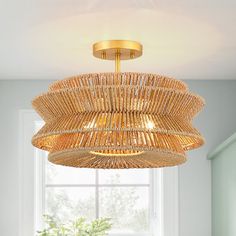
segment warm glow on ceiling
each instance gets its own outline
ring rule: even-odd
[[[40,58],[47,58],[47,63],[51,63],[54,68],[63,68],[64,71],[68,70],[82,72],[105,71],[110,70],[112,64],[102,62],[95,59],[91,60],[91,44],[96,41],[115,38],[116,39],[134,39],[142,42],[145,46],[145,51],[141,62],[125,62],[123,67],[125,71],[138,70],[141,63],[143,72],[158,72],[161,67],[162,72],[197,61],[212,55],[217,51],[221,43],[221,38],[217,31],[205,22],[199,19],[173,14],[173,12],[163,12],[155,10],[120,10],[88,14],[81,14],[79,15],[46,22],[37,26],[29,32],[28,42],[34,52],[35,57]],[[44,60],[39,62],[43,64]],[[95,65],[94,60],[97,60]]]

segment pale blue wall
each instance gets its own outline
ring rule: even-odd
[[[229,137],[230,143],[226,141],[220,148],[217,153],[213,153],[210,157],[212,160],[212,223],[212,228],[213,236],[236,236],[236,134],[230,138]]]
[[[187,163],[181,166],[179,174],[180,183],[180,236],[211,236],[211,165],[210,161],[206,160],[206,155],[217,146],[236,131],[236,81],[206,81],[193,80],[189,81],[186,81],[191,90],[199,94],[204,97],[206,101],[206,105],[204,109],[194,121],[195,124],[206,138],[206,144],[201,148],[188,153],[189,158]],[[225,236],[223,233],[221,236]]]

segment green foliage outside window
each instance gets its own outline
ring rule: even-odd
[[[87,222],[85,218],[79,218],[73,221],[70,221],[66,223],[60,223],[52,217],[45,214],[44,219],[46,224],[46,228],[42,231],[38,231],[38,236],[104,236],[108,234],[108,232],[111,228],[111,223],[109,218],[101,218],[94,220],[90,222]]]

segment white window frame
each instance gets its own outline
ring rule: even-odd
[[[33,147],[31,143],[31,139],[35,131],[36,124],[42,119],[32,110],[20,110],[19,114],[20,128],[19,138],[20,164],[19,176],[20,196],[19,225],[19,236],[34,236],[37,229],[43,225],[39,216],[44,210],[43,202],[40,196],[43,196],[44,186],[45,181],[43,176],[43,170],[44,166],[43,162],[43,158],[35,158],[43,154],[43,152]],[[164,168],[160,170],[151,170],[151,178],[150,185],[151,183],[150,203],[152,211],[150,212],[151,234],[134,234],[140,236],[179,236],[179,214],[178,171],[178,167],[172,167],[170,168]],[[112,236],[132,236],[133,234],[126,235],[124,234],[109,234]],[[160,200],[154,201],[156,200],[158,195]],[[156,228],[158,224],[158,231]]]

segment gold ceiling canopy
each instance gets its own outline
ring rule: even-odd
[[[204,100],[199,96],[189,92],[186,84],[182,82],[169,77],[152,74],[136,73],[120,73],[120,60],[134,59],[142,55],[142,45],[134,41],[116,40],[97,42],[93,47],[93,53],[95,57],[108,60],[115,60],[115,73],[85,74],[71,77],[54,83],[50,86],[48,92],[37,97],[32,102],[33,106],[46,123],[43,127],[32,139],[32,145],[49,152],[48,160],[53,163],[68,166],[91,168],[153,168],[178,165],[186,161],[186,151],[199,147],[204,143],[204,139],[191,123],[194,118],[204,105]]]

